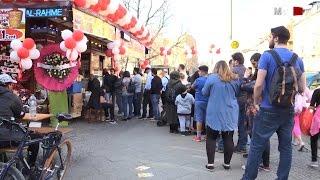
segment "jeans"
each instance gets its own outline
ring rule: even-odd
[[[240,109],[239,113],[238,124],[238,142],[236,148],[237,146],[237,150],[246,150],[247,140],[248,142],[248,136],[245,126],[245,109]]]
[[[137,116],[141,116],[141,108],[142,94],[140,91],[139,93],[135,93],[134,96],[133,103],[134,101],[134,115]]]
[[[106,103],[101,105],[103,106],[105,112],[105,116],[108,117],[110,113],[110,118],[111,120],[115,120],[114,111],[114,104],[108,104]]]
[[[118,108],[118,114],[121,114],[123,112],[122,103],[122,94],[121,93],[117,93],[116,96],[116,101]]]
[[[133,95],[123,95],[122,98],[122,106],[125,119],[126,118],[132,117],[133,115]],[[128,113],[128,105],[129,107],[129,116]]]
[[[154,115],[156,120],[160,120],[160,111],[159,107],[160,95],[158,94],[151,94],[151,99],[153,110],[153,115]]]
[[[207,134],[206,149],[208,161],[208,164],[214,164],[215,155],[216,145],[216,141],[219,137],[220,136],[220,132],[215,130],[213,130],[209,127],[207,126],[206,130]],[[227,131],[225,132],[221,132],[222,135],[222,139],[224,140],[224,163],[228,165],[230,164],[232,158],[234,146],[233,137],[234,132],[232,131]]]
[[[191,122],[190,118],[191,119],[189,115],[179,115],[178,118],[179,118],[180,128],[180,132],[184,132],[186,131],[186,127],[189,128],[190,128],[190,120]]]
[[[146,117],[147,113],[147,107],[149,104],[149,117],[153,117],[153,110],[151,100],[151,95],[149,90],[145,90],[143,96],[143,112],[142,117]]]
[[[279,141],[278,149],[280,153],[280,159],[277,174],[279,180],[287,180],[290,172],[292,159],[292,143],[291,145],[292,137],[292,133],[294,122],[293,120],[294,114],[293,108],[287,109],[269,109],[261,108],[258,117],[254,123],[252,138],[245,173],[242,180],[252,180],[257,178],[258,170],[260,164],[263,151],[266,149],[267,142],[268,142],[273,134],[277,133]]]

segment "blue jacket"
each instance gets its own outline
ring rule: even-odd
[[[238,129],[238,124],[239,108],[236,96],[239,92],[240,88],[240,81],[236,80],[229,82],[225,82],[221,81],[219,76],[216,74],[214,74],[209,76],[207,80],[205,85],[202,90],[203,95],[209,97],[207,108],[206,121],[206,125],[210,127],[211,129],[219,131],[234,131]]]

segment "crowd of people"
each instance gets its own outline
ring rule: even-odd
[[[305,144],[302,140],[299,119],[299,115],[310,101],[310,108],[315,111],[310,134],[312,158],[310,167],[318,167],[317,154],[318,141],[320,134],[320,108],[316,109],[320,103],[320,89],[315,90],[314,93],[307,89],[303,61],[293,52],[287,48],[287,43],[290,38],[290,33],[284,26],[271,29],[270,39],[270,49],[262,54],[254,53],[250,59],[252,67],[246,68],[244,64],[244,57],[242,53],[234,53],[228,65],[225,61],[217,62],[211,74],[207,65],[200,66],[194,74],[189,77],[185,66],[181,64],[176,71],[169,72],[167,68],[160,71],[154,68],[148,67],[142,72],[140,68],[135,68],[132,76],[129,71],[122,72],[117,76],[114,69],[105,70],[102,86],[96,77],[91,75],[88,88],[92,93],[87,108],[101,109],[105,110],[106,121],[116,125],[119,115],[122,121],[127,121],[133,118],[146,119],[157,122],[158,126],[169,125],[169,133],[176,133],[185,136],[195,133],[193,140],[197,142],[206,141],[206,148],[208,163],[204,166],[211,171],[215,168],[215,151],[224,152],[223,166],[226,170],[230,169],[233,153],[243,153],[243,158],[248,158],[246,165],[242,166],[245,171],[242,179],[247,180],[256,179],[259,169],[270,171],[270,137],[277,132],[279,143],[280,160],[277,175],[280,180],[288,179],[292,160],[292,133],[299,150],[303,150]],[[0,75],[1,84],[0,89],[0,116],[8,117],[10,116],[19,117],[23,115],[21,106],[10,91],[11,84],[16,82],[6,75]],[[238,132],[238,143],[234,145],[233,137],[236,131]],[[250,137],[250,148],[247,150],[248,136]],[[117,109],[118,116],[114,116]]]

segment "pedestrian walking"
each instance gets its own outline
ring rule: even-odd
[[[177,105],[177,111],[180,127],[180,132],[182,136],[185,136],[190,134],[190,131],[187,131],[186,130],[187,127],[190,130],[191,124],[191,117],[192,105],[194,104],[195,100],[193,96],[189,93],[188,92],[186,87],[184,85],[181,89],[182,93],[177,96],[175,102],[176,107]]]
[[[140,73],[140,69],[138,68],[134,68],[133,74],[134,74],[133,80],[132,80],[135,86],[135,92],[133,101],[134,103],[134,116],[140,117],[141,115],[141,109],[142,93],[142,75]]]
[[[216,143],[217,139],[221,134],[224,142],[224,162],[223,167],[226,169],[230,169],[230,164],[233,153],[234,147],[233,137],[234,131],[236,131],[238,127],[238,123],[239,107],[237,101],[236,96],[239,91],[240,86],[240,82],[237,76],[231,72],[226,62],[224,61],[219,61],[215,66],[214,70],[214,74],[209,76],[202,90],[203,95],[209,97],[207,108],[206,117],[206,126],[207,135],[206,148],[208,160],[208,164],[205,166],[209,170],[213,170],[214,166]]]
[[[163,87],[161,79],[157,74],[157,69],[153,68],[152,69],[152,74],[153,78],[151,82],[151,90],[150,95],[151,93],[151,99],[153,111],[153,114],[155,118],[155,120],[159,121],[160,119],[160,113],[159,104],[161,92]]]
[[[293,102],[296,92],[303,92],[306,85],[306,81],[304,73],[304,66],[302,60],[294,53],[287,48],[287,44],[290,37],[289,30],[283,26],[270,29],[271,31],[269,42],[269,46],[272,50],[267,51],[262,54],[259,62],[257,78],[254,89],[254,104],[257,111],[259,110],[259,118],[262,121],[256,121],[254,125],[251,144],[247,162],[243,179],[248,180],[256,179],[263,151],[265,150],[266,144],[274,133],[277,133],[279,141],[280,160],[277,175],[277,179],[282,180],[287,180],[289,175],[292,159],[292,146],[291,142],[292,138],[293,122],[294,113]]]
[[[125,71],[123,75],[123,79],[122,82],[123,86],[122,91],[122,105],[124,117],[123,120],[124,121],[131,119],[133,116],[133,98],[135,90],[135,87],[133,82],[130,76],[130,72],[129,71]],[[129,112],[128,114],[128,110],[129,108]]]
[[[195,80],[192,86],[192,89],[195,89],[195,121],[197,122],[196,127],[196,136],[192,139],[197,142],[201,142],[202,139],[201,138],[202,128],[205,123],[207,106],[208,101],[208,97],[204,96],[203,97],[202,90],[207,80],[208,74],[208,66],[207,66],[203,65],[205,66],[200,66],[198,72],[200,77],[196,79]]]

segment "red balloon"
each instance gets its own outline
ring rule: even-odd
[[[72,36],[74,40],[79,41],[81,41],[83,39],[84,35],[84,33],[83,32],[79,30],[75,30],[73,33],[73,36]]]
[[[108,50],[104,53],[108,56],[106,57],[112,57],[113,56],[112,49],[107,49]]]
[[[140,39],[143,41],[147,40],[150,36],[151,35],[149,31],[148,34],[144,37]]]
[[[197,51],[194,49],[192,49],[192,53],[193,55],[197,54]]]
[[[144,66],[145,64],[146,66],[149,65],[150,61],[149,63],[149,60],[145,60],[144,62]]]
[[[66,48],[70,49],[74,49],[76,46],[76,41],[71,37],[69,37],[69,38],[65,40],[65,44]]]
[[[115,16],[119,19],[123,18],[127,13],[127,12],[126,8],[121,5],[119,5],[119,6],[115,13]]]
[[[172,51],[170,48],[167,52],[167,55],[171,55]]]
[[[99,3],[98,3],[100,6],[101,10],[103,10],[103,11],[107,9],[110,3],[110,0],[99,0]]]
[[[136,26],[137,22],[138,22],[136,17],[132,17],[129,25],[129,29],[130,29]]]
[[[35,45],[35,44],[34,40],[30,38],[26,38],[23,43],[23,47],[29,50],[33,48]]]
[[[216,50],[216,54],[220,54],[221,53],[221,49],[220,48]]]
[[[160,53],[161,56],[164,56],[164,52],[162,50]]]
[[[17,51],[18,56],[22,59],[28,58],[29,56],[29,50],[23,47],[21,48]]]
[[[166,49],[164,47],[160,47],[160,51],[162,52]]]
[[[90,8],[93,12],[98,13],[101,9],[100,5],[98,2],[96,5],[92,5]]]
[[[126,49],[122,46],[120,48],[120,55],[124,55],[126,53]]]
[[[145,29],[143,26],[142,26],[140,31],[136,32],[137,37],[138,36],[142,35]]]
[[[109,14],[107,17],[107,18],[110,22],[115,23],[117,20],[118,22],[118,19],[115,14]]]
[[[74,0],[75,5],[82,8],[86,5],[86,0]]]

